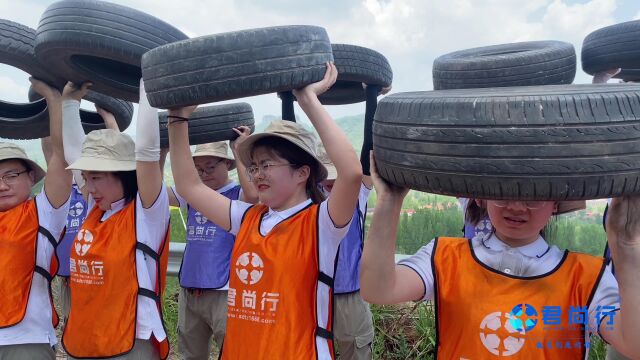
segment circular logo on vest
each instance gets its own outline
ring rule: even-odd
[[[523,331],[528,332],[532,330],[536,325],[538,321],[538,314],[536,310],[532,305],[528,304],[517,304],[512,310],[510,314],[510,322],[513,327],[516,331]]]
[[[494,312],[486,316],[482,321],[480,325],[480,338],[482,343],[489,352],[495,355],[504,357],[513,355],[519,352],[523,347],[525,340],[525,333],[524,329],[518,330],[513,327],[511,321],[513,318],[510,313]]]
[[[80,229],[76,237],[74,245],[75,251],[78,256],[83,256],[87,253],[91,246],[93,239],[93,234],[89,231],[84,229]]]
[[[208,220],[206,217],[202,216],[203,215],[199,212],[195,212],[194,217],[195,221],[199,224],[201,225],[206,223]]]
[[[235,271],[238,277],[242,283],[250,285],[256,284],[260,280],[263,275],[264,264],[263,261],[258,254],[251,252],[245,252],[239,256],[236,262],[236,267]]]
[[[69,215],[73,217],[77,217],[81,215],[83,213],[84,209],[84,204],[81,202],[79,201],[77,202],[69,208]]]

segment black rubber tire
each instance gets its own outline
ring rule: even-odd
[[[581,53],[582,67],[585,72],[592,75],[598,72],[620,68],[623,70],[614,77],[629,81],[640,81],[640,20],[635,20],[605,27],[591,33],[584,39]]]
[[[247,103],[237,103],[209,106],[196,109],[189,120],[189,139],[190,145],[194,145],[235,139],[239,136],[231,129],[241,126],[247,126],[255,131],[254,116],[251,106]],[[161,148],[168,148],[169,146],[167,123],[167,112],[162,112],[159,114],[160,126],[160,142]]]
[[[332,44],[332,48],[335,64],[338,71],[338,78],[336,83],[326,92],[322,94],[319,99],[323,105],[338,105],[358,103],[366,100],[366,94],[362,84],[363,83],[370,85],[379,85],[386,88],[392,84],[393,74],[391,67],[387,59],[383,55],[376,51],[363,47],[353,45],[341,44]]]
[[[90,90],[83,99],[99,106],[110,112],[114,115],[120,131],[126,130],[131,123],[133,115],[133,104],[129,102],[107,96]],[[86,134],[92,131],[96,130],[105,129],[104,119],[96,112],[87,110],[81,108],[80,113],[81,123]],[[30,103],[39,100],[43,98],[30,87],[28,95]],[[48,113],[46,119],[48,124]],[[47,135],[48,137],[48,128]]]
[[[142,59],[142,71],[148,98],[151,105],[160,108],[169,108],[206,103],[290,90],[299,88],[322,79],[326,71],[326,62],[333,61],[330,42],[325,29],[313,26],[280,26],[277,27],[254,29],[200,37],[166,45],[147,52]]]
[[[0,63],[16,67],[33,76],[58,87],[65,82],[61,79],[57,79],[44,70],[42,65],[36,59],[34,49],[35,30],[14,22],[0,19]],[[11,139],[38,139],[44,133],[48,134],[49,127],[46,101],[42,100],[31,103],[16,103],[0,101],[0,137]]]
[[[137,102],[139,95],[139,82],[141,75],[140,65],[142,54],[156,47],[187,38],[187,36],[172,26],[158,19],[140,11],[103,1],[89,0],[64,0],[50,5],[43,14],[39,23],[35,44],[35,52],[38,58],[59,76],[78,84],[88,81],[93,82],[93,90],[117,98]]]
[[[481,47],[453,52],[436,58],[433,65],[433,82],[435,90],[498,87],[549,85],[572,84],[576,71],[576,56],[574,46],[568,43],[557,41],[533,41]]]
[[[549,200],[575,200],[613,197],[640,193],[640,84],[608,84],[604,85],[573,85],[437,91],[393,94],[381,100],[375,114],[373,137],[378,170],[382,177],[395,184],[422,191],[471,198]]]

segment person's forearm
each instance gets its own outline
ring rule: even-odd
[[[340,177],[344,178],[353,178],[359,185],[362,175],[362,168],[357,155],[344,132],[339,128],[315,95],[298,96],[298,102],[314,126],[326,150],[327,154],[333,163]]]
[[[243,163],[239,160],[238,156],[234,153],[234,157],[236,158],[236,168],[238,176],[239,181],[243,192],[243,201],[251,203],[255,203],[258,201],[258,197],[257,190],[254,185],[249,179],[246,173],[246,168]]]
[[[616,274],[615,275],[618,282],[621,302],[621,312],[614,317],[614,323],[620,324],[622,331],[622,335],[626,348],[632,352],[628,356],[634,355],[640,358],[640,342],[638,342],[638,334],[640,334],[640,278],[639,274],[640,264],[640,245],[626,245],[622,244],[618,241],[616,246],[611,247],[613,261],[615,265]]]
[[[67,100],[62,101],[62,136],[64,152],[64,157],[67,163],[71,164],[80,158],[82,151],[82,146],[86,136],[83,129],[79,112],[80,108],[80,102],[76,100]],[[84,182],[81,176],[80,171],[74,170],[73,174],[76,182],[81,189],[84,186]]]
[[[368,301],[376,303],[387,303],[385,296],[394,287],[395,279],[395,261],[396,239],[400,213],[402,206],[402,198],[390,197],[378,197],[374,211],[373,217],[364,246],[362,257],[360,278],[362,296]]]
[[[201,183],[200,179],[192,159],[189,145],[188,130],[188,123],[185,121],[170,124],[168,129],[170,142],[170,156],[172,171],[173,174],[178,174],[174,179],[177,192],[189,203],[193,202],[190,190]]]

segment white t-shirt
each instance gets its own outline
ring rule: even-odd
[[[138,193],[136,203],[136,221],[137,241],[145,244],[155,251],[159,250],[166,233],[170,218],[168,189],[163,185],[160,194],[152,206],[146,210],[143,206]],[[152,332],[158,341],[164,340],[167,336],[162,323],[159,311],[154,300],[145,296],[138,296],[136,334],[136,339],[150,339]],[[140,287],[154,291],[157,277],[157,265],[154,259],[145,255],[141,250],[136,250],[136,261],[137,275]],[[105,212],[101,220],[104,221],[124,208],[125,203],[124,199],[112,204],[112,209]],[[94,208],[95,202],[93,198],[89,196],[88,204],[89,212]],[[113,314],[116,320],[117,314]]]
[[[334,276],[334,266],[336,259],[337,251],[341,241],[346,235],[349,228],[350,222],[343,227],[336,227],[328,212],[328,199],[320,204],[318,218],[318,235],[319,263],[320,271],[332,277]],[[294,215],[313,202],[309,199],[286,210],[280,211],[269,209],[267,213],[262,219],[260,226],[260,232],[264,235],[268,234],[276,225]],[[328,320],[330,316],[328,312],[329,306],[322,306],[330,303],[330,288],[322,282],[318,282],[317,301],[317,317],[319,326],[326,328]],[[230,233],[237,235],[240,229],[242,220],[246,211],[253,205],[251,204],[239,201],[232,201],[230,210],[231,220],[231,228]],[[319,359],[331,359],[331,353],[325,340],[316,336],[316,342]]]
[[[562,260],[564,252],[555,245],[551,246],[541,237],[532,243],[521,247],[513,248],[504,243],[493,234],[486,242],[480,237],[472,239],[473,250],[479,261],[497,271],[514,276],[525,277],[538,276],[552,271]],[[589,330],[599,328],[595,320],[598,306],[614,306],[616,310],[620,308],[619,294],[617,281],[611,272],[610,266],[607,266],[601,278],[591,303],[588,309],[589,317]],[[432,240],[414,255],[397,263],[406,266],[414,270],[424,282],[425,292],[422,300],[429,300],[434,298],[434,278],[431,263],[431,256],[433,251],[434,241]]]
[[[49,295],[48,282],[44,277],[38,274],[34,274],[30,292],[25,316],[21,322],[14,326],[8,328],[0,329],[0,345],[8,345],[38,343],[46,343],[52,346],[57,343],[56,333],[52,325],[52,314]],[[45,228],[58,240],[66,224],[66,220],[69,209],[69,200],[56,210],[50,203],[43,189],[35,198],[37,206],[39,225]],[[54,253],[54,248],[43,234],[38,234],[37,243],[37,265],[47,270],[50,268],[51,259]]]

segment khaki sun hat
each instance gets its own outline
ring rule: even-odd
[[[586,201],[582,200],[578,200],[576,201],[559,201],[558,206],[558,210],[556,214],[558,215],[567,213],[584,209],[586,208]]]
[[[45,177],[46,173],[37,163],[33,161],[28,158],[25,151],[19,146],[15,144],[6,142],[0,142],[0,161],[14,159],[21,160],[27,163],[31,171],[34,171],[35,175],[35,184],[41,180]]]
[[[333,180],[337,179],[337,170],[332,162],[328,156],[325,148],[322,142],[318,141],[317,147],[316,151],[319,159],[322,164],[327,170],[328,174],[326,180]]]
[[[239,146],[237,152],[240,160],[245,166],[250,166],[251,162],[251,153],[255,142],[260,139],[268,137],[278,137],[286,140],[292,143],[313,157],[318,163],[319,177],[318,181],[322,181],[327,178],[327,169],[320,160],[316,152],[318,140],[315,134],[309,131],[296,122],[281,120],[273,120],[267,127],[264,132],[251,135],[243,142]]]
[[[236,168],[235,160],[233,155],[229,155],[229,149],[228,145],[226,141],[217,142],[197,145],[193,153],[192,157],[198,157],[209,156],[232,160],[232,164],[229,170],[232,170]]]
[[[81,157],[67,168],[72,170],[95,171],[129,171],[136,170],[135,149],[135,144],[131,137],[118,131],[110,129],[91,131],[87,136],[83,144]]]

